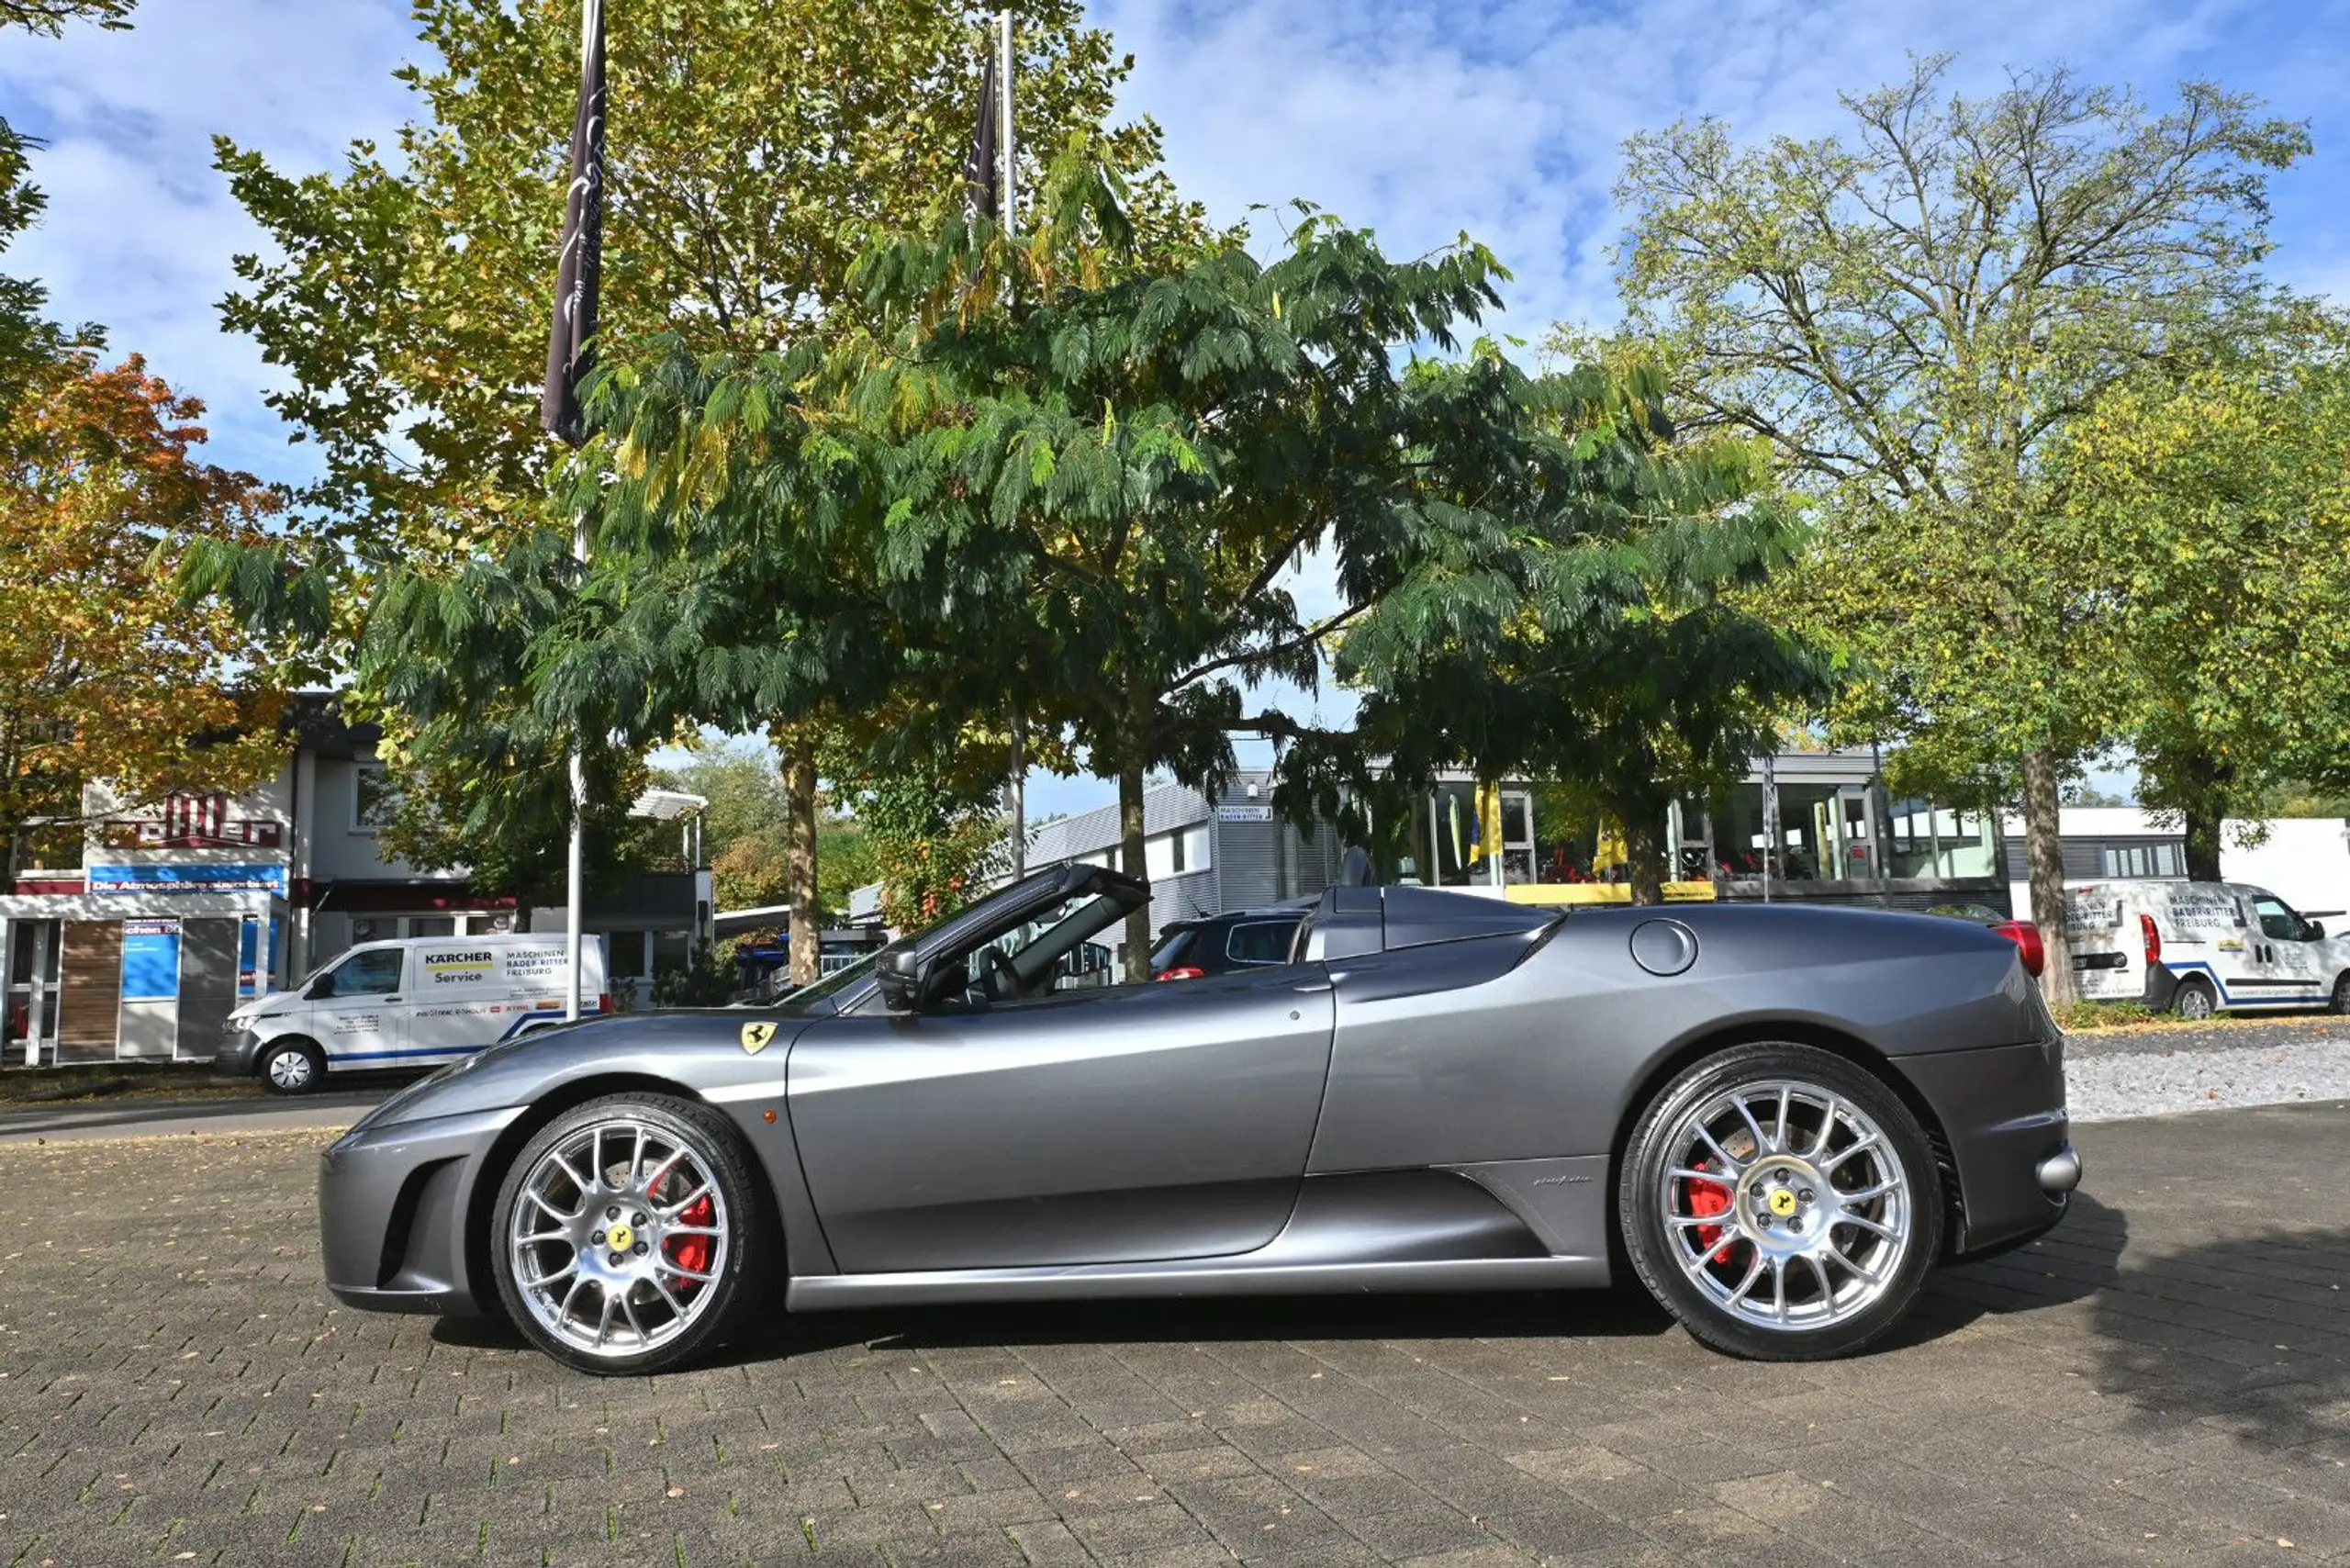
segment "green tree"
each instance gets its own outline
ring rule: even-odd
[[[1456,330],[1498,302],[1499,263],[1468,239],[1419,261],[1390,261],[1369,233],[1305,209],[1270,263],[1227,237],[1154,248],[1132,244],[1113,179],[1065,164],[1046,194],[1048,218],[1026,248],[1002,249],[955,224],[878,252],[864,273],[891,329],[852,393],[852,406],[879,438],[874,483],[886,505],[881,577],[957,607],[949,630],[967,642],[942,673],[947,712],[1002,713],[1006,688],[1035,694],[1043,711],[1119,790],[1122,865],[1143,866],[1145,778],[1155,770],[1210,790],[1234,767],[1227,732],[1272,722],[1248,711],[1248,692],[1268,677],[1315,685],[1323,640],[1443,559],[1475,559],[1503,526],[1475,501],[1428,505],[1431,497],[1473,496],[1494,420],[1508,405],[1506,369],[1483,357],[1442,377],[1411,372],[1416,345],[1453,348]],[[1311,614],[1286,582],[1315,554],[1334,563],[1338,603]],[[1148,912],[1135,911],[1125,934],[1130,967],[1149,948]]]
[[[1466,768],[1483,780],[1522,776],[1546,780],[1548,797],[1624,834],[1635,902],[1662,901],[1662,823],[1675,798],[1710,797],[1742,776],[1782,711],[1825,702],[1836,684],[1825,655],[1767,623],[1747,600],[1792,555],[1802,536],[1770,488],[1769,454],[1750,439],[1674,443],[1662,415],[1662,381],[1651,371],[1619,377],[1590,367],[1524,384],[1515,461],[1488,472],[1486,485],[1509,496],[1510,546],[1478,573],[1443,575],[1375,607],[1343,637],[1335,664],[1339,678],[1365,689],[1353,733],[1335,753],[1309,743],[1288,758],[1292,781],[1317,780],[1324,806],[1337,804],[1337,785],[1392,822],[1405,821],[1404,794],[1424,792],[1440,769]]]
[[[2143,773],[2142,802],[2182,819],[2189,876],[2218,880],[2224,821],[2259,816],[2263,801],[2296,777],[2350,778],[2350,670],[2337,652],[2350,645],[2350,599],[2341,588],[2350,561],[2350,488],[2342,456],[2350,445],[2350,320],[2309,308],[2289,307],[2264,317],[2252,335],[2191,359],[2183,355],[2109,392],[2067,430],[2054,465],[2064,476],[2065,511],[2053,523],[2060,542],[2095,578],[2101,666],[2123,675],[2129,743]]]
[[[1874,674],[1838,712],[1847,730],[1903,739],[1909,767],[2022,798],[2033,913],[2052,948],[2043,983],[2057,1001],[2072,997],[2055,811],[2067,771],[2119,736],[2114,684],[2079,656],[2079,627],[2095,614],[2046,522],[2064,510],[2047,458],[2069,423],[2148,360],[2255,297],[2266,215],[2264,177],[2308,151],[2303,126],[2261,118],[2253,99],[2191,83],[2161,112],[2060,69],[2020,75],[1987,98],[1942,97],[1946,59],[1919,61],[1906,83],[1844,100],[1851,137],[1740,147],[1712,120],[1632,138],[1619,195],[1630,219],[1621,276],[1629,331],[1663,341],[1695,418],[1763,435],[1823,503],[1819,546],[1781,602]]]
[[[400,70],[420,109],[387,152],[356,142],[341,172],[293,177],[224,139],[217,150],[234,195],[273,241],[273,252],[238,258],[242,287],[222,303],[224,324],[251,336],[287,379],[270,402],[319,454],[320,476],[297,496],[310,529],[276,564],[213,560],[190,586],[227,589],[297,635],[308,675],[347,675],[361,694],[382,693],[366,672],[394,667],[360,649],[397,570],[440,573],[444,587],[469,563],[496,560],[546,516],[560,451],[537,428],[535,386],[544,358],[579,35],[576,0],[420,0],[415,9],[429,65]],[[864,296],[848,286],[849,263],[874,232],[914,225],[934,205],[959,199],[988,12],[967,0],[914,0],[878,11],[852,0],[646,0],[613,10],[600,357],[610,366],[642,364],[663,344],[747,355],[832,341],[855,327]],[[1070,0],[1025,0],[1016,10],[1023,149],[1055,149],[1072,134],[1093,138],[1128,167],[1153,167],[1159,133],[1147,119],[1110,128],[1114,94],[1130,65]],[[779,737],[790,804],[792,902],[814,914],[818,855],[816,746],[831,716],[729,705],[730,729]],[[458,724],[415,723],[418,756],[474,722],[514,729],[520,707],[481,700]],[[1140,201],[1153,220],[1181,228],[1198,221],[1156,174],[1141,182]],[[569,601],[559,560],[530,556],[534,609]],[[453,700],[426,678],[402,686],[429,712]],[[543,824],[516,820],[514,832],[550,844]],[[422,656],[427,638],[400,635],[404,656]],[[1032,186],[1043,164],[1024,151],[1023,182]]]

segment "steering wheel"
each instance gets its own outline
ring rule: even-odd
[[[1022,983],[1007,955],[1002,949],[991,946],[986,949],[979,988],[990,1002],[1017,1000],[1022,993]]]

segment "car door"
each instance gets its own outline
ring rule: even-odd
[[[305,994],[310,1004],[309,1022],[315,1037],[333,1064],[376,1065],[407,1058],[410,1022],[405,985],[408,952],[397,946],[357,949],[313,980]]]
[[[1334,1011],[1329,981],[1319,964],[1260,969],[1182,983],[1088,984],[1083,966],[1070,966],[1051,994],[1032,1002],[968,1011],[889,1012],[879,1007],[816,1022],[795,1041],[789,1061],[789,1109],[799,1151],[826,1238],[845,1272],[870,1272],[1079,1264],[1236,1254],[1265,1245],[1286,1223],[1301,1183],[1329,1065]]]
[[[2327,1002],[2333,977],[2326,971],[2312,926],[2274,894],[2255,888],[2248,892],[2255,927],[2246,935],[2260,949],[2244,998],[2246,1002],[2274,1005],[2317,1005]]]

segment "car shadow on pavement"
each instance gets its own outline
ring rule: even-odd
[[[896,1350],[1001,1345],[1258,1341],[1315,1339],[1452,1339],[1535,1338],[1653,1338],[1671,1330],[1671,1319],[1646,1296],[1633,1290],[1579,1292],[1386,1294],[1034,1303],[866,1310],[799,1316],[768,1340],[766,1354],[817,1350],[862,1343]]]
[[[2100,1387],[2127,1400],[2132,1415],[2124,1430],[2165,1434],[2195,1422],[2262,1450],[2308,1449],[2314,1457],[2350,1462],[2350,1229],[2269,1230],[2139,1258],[2094,1303],[2093,1327],[2100,1358]]]
[[[2083,1191],[2073,1195],[2065,1218],[2049,1233],[2014,1250],[1938,1270],[1930,1279],[1910,1318],[1874,1347],[1874,1351],[1890,1351],[1938,1338],[1989,1316],[2005,1316],[2080,1302],[2115,1286],[2131,1234],[2127,1215]]]
[[[1026,1345],[1339,1339],[1656,1338],[1675,1331],[1672,1318],[1634,1284],[1578,1292],[1370,1294],[979,1304],[771,1315],[700,1360],[706,1368],[739,1365],[859,1345],[901,1350]],[[1874,1354],[1930,1342],[1990,1314],[2006,1315],[2078,1301],[2115,1283],[2129,1230],[2123,1214],[2082,1193],[2056,1230],[2015,1252],[1936,1271],[1909,1318],[1868,1352]],[[431,1331],[441,1343],[473,1349],[520,1349],[525,1341],[504,1321],[443,1319]]]

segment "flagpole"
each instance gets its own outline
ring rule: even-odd
[[[568,777],[571,810],[567,860],[565,1019],[572,1022],[581,1018],[583,1010],[584,821],[586,796],[583,735],[575,734],[568,759]],[[573,554],[584,577],[588,556],[587,517],[584,508],[574,516]]]
[[[577,387],[592,356],[600,270],[602,148],[605,105],[603,0],[581,0],[581,92],[571,140],[571,180],[565,196],[565,218],[550,344],[548,377],[542,401],[542,420],[549,431],[575,449],[586,443],[587,432],[577,404]],[[566,877],[565,1019],[574,1022],[583,1016],[585,731],[574,730],[567,758],[569,812]],[[588,511],[584,505],[574,511],[572,554],[583,581],[588,559]]]
[[[1013,14],[1009,9],[999,12],[999,132],[1002,174],[1002,227],[1007,238],[1015,232],[1017,225],[1017,195],[1013,105],[1014,96]]]
[[[998,121],[1001,165],[1001,220],[1004,235],[1011,238],[1016,228],[1017,198],[1013,104],[1013,16],[1009,9],[998,13]],[[1012,748],[1013,880],[1024,880],[1027,869],[1024,799],[1025,720],[1021,695],[1016,693],[1012,719]]]

